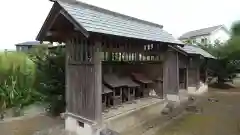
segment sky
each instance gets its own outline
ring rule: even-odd
[[[177,38],[182,34],[188,31],[212,26],[222,24],[229,28],[233,22],[240,19],[240,9],[239,11],[240,0],[80,0],[83,2],[127,15],[160,24],[164,26],[163,29],[167,31]],[[53,3],[48,0],[2,0],[0,6],[0,12],[1,16],[0,27],[0,50],[7,49],[15,49],[15,44],[27,41],[34,41],[51,8]]]

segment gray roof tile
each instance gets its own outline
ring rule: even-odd
[[[124,15],[103,9],[80,2],[67,2],[69,3],[58,1],[59,4],[68,12],[71,16],[73,18],[84,28],[88,31],[107,34],[120,36],[133,38],[142,39],[153,41],[157,41],[178,44],[183,44],[183,43],[164,30],[162,29],[162,25],[160,25],[135,18]]]
[[[209,34],[215,30],[225,26],[221,25],[217,25],[219,26],[215,26],[201,29],[192,31],[190,31],[186,33],[179,37],[179,39],[187,39],[193,37],[204,35],[208,35]]]
[[[29,41],[25,42],[16,44],[16,46],[24,46],[22,45],[29,46],[40,45],[42,44],[38,41]]]
[[[197,46],[191,45],[186,45],[183,47],[178,47],[189,54],[197,54],[202,55],[202,56],[207,58],[211,58],[215,59],[215,57],[211,55],[211,54]]]

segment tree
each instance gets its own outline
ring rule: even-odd
[[[211,70],[214,71],[214,77],[215,75],[218,79],[218,82],[221,83],[225,82],[225,81],[233,79],[239,71],[240,67],[240,22],[236,22],[232,27],[231,31],[231,36],[229,40],[226,43],[222,44],[221,43],[216,41],[214,44],[210,44],[204,45],[198,44],[201,48],[207,51],[214,56],[218,60],[213,60],[208,65]]]
[[[51,114],[56,115],[60,115],[58,114],[65,111],[65,50],[66,49],[58,47],[60,48],[49,49],[45,48],[38,48],[35,50],[31,50],[33,51],[29,54],[36,65],[37,67],[37,74],[35,87],[39,90],[42,95],[44,95],[44,100],[49,106],[48,110]]]
[[[183,41],[185,44],[192,44],[192,40],[191,39],[188,39]]]
[[[240,36],[240,20],[238,21],[237,21],[233,24],[231,28],[231,32],[232,36]]]

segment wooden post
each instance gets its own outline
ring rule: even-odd
[[[176,73],[177,85],[177,93],[179,93],[179,55],[178,54],[180,53],[176,52],[176,67],[177,73],[176,71],[177,75]]]
[[[165,58],[164,56],[163,63],[163,98],[166,98],[167,91],[167,87],[168,81],[167,83],[168,78],[168,74],[167,76],[168,70],[167,61],[168,55],[167,50],[165,53],[164,51]]]
[[[131,89],[133,88],[128,88],[127,92],[128,94],[128,101],[132,100],[131,99]]]
[[[69,84],[69,78],[68,67],[69,69],[68,63],[69,61],[68,60],[70,56],[69,55],[69,46],[70,42],[68,41],[65,46],[66,50],[65,48],[65,77],[66,75],[65,84],[65,98],[66,102],[65,100],[66,104],[66,114],[68,111],[69,103],[70,93],[69,95],[70,90],[68,86]]]
[[[188,90],[188,64],[187,62],[186,69],[186,90]]]
[[[205,74],[205,82],[203,83],[207,84],[208,78],[208,60],[206,59]]]
[[[101,53],[101,43],[98,38],[97,40],[95,40],[94,48],[95,46],[94,59],[95,75],[95,94],[96,94],[95,96],[96,98],[95,102],[96,106],[95,104],[96,109],[95,114],[96,122],[100,124],[102,123],[102,103],[101,105],[102,101],[102,70]]]

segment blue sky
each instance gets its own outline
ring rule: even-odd
[[[165,30],[172,34],[176,37],[178,37],[185,32],[192,30],[208,27],[215,25],[223,24],[230,28],[232,22],[236,20],[240,20],[240,12],[239,8],[240,2],[239,0],[81,0],[81,1],[114,11],[149,21],[151,21],[163,25]],[[0,27],[0,50],[5,49],[13,49],[15,48],[14,44],[21,42],[34,40],[40,29],[46,17],[50,10],[52,3],[48,0],[2,0],[0,7],[1,16]]]

